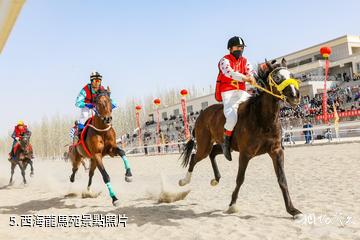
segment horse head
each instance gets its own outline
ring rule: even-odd
[[[19,141],[20,143],[21,148],[24,150],[26,150],[30,143],[30,136],[31,136],[29,132],[26,132],[22,134]]]
[[[102,120],[104,124],[108,125],[111,123],[112,119],[112,105],[110,97],[110,90],[109,88],[106,90],[100,90],[97,95],[95,99],[95,110],[96,116],[97,116]]]
[[[288,103],[293,107],[297,106],[300,102],[299,81],[294,78],[292,73],[287,68],[286,60],[283,57],[281,63],[277,63],[275,59],[270,62],[265,59],[265,63],[259,65],[258,72],[258,81],[266,88],[275,94],[283,97],[283,100]]]

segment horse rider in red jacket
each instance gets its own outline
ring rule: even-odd
[[[232,132],[237,122],[238,116],[237,112],[239,104],[247,100],[250,95],[246,91],[246,82],[253,84],[257,81],[253,76],[254,71],[248,61],[242,54],[246,45],[241,37],[235,36],[228,40],[228,46],[229,54],[225,55],[220,61],[218,65],[219,72],[217,80],[215,97],[217,101],[222,102],[224,107],[224,113],[226,120],[224,127],[224,143],[222,144],[223,152],[226,158],[231,162],[231,153],[230,149]]]
[[[15,157],[14,148],[15,144],[20,141],[22,135],[26,133],[31,134],[31,133],[28,129],[27,124],[26,126],[22,120],[20,120],[15,127],[13,132],[11,136],[13,138],[13,142],[10,153],[9,154],[9,160],[13,159]]]

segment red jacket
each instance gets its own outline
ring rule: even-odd
[[[22,129],[19,128],[19,125],[15,126],[15,127],[12,137],[14,138],[19,137],[23,134],[27,132],[28,130],[26,124],[25,126],[24,124]]]
[[[217,101],[221,102],[222,100],[221,93],[232,90],[246,90],[245,82],[240,80],[236,80],[236,76],[231,74],[241,74],[246,75],[250,74],[251,69],[245,57],[241,57],[237,60],[233,55],[229,54],[223,57],[220,61],[218,65],[219,72],[217,79],[215,97]]]
[[[86,93],[85,103],[89,104],[90,103],[94,103],[95,99],[97,95],[96,93],[92,93],[91,88],[91,84],[88,84],[83,87],[83,88]],[[105,90],[103,86],[100,86],[99,91],[101,90]]]

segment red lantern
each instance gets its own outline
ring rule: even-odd
[[[180,91],[180,93],[183,97],[186,96],[187,96],[188,92],[186,89],[184,89]]]
[[[331,52],[331,48],[326,46],[324,48],[323,46],[320,50],[320,52],[324,58],[328,58],[330,56]]]
[[[158,99],[154,99],[154,101],[153,101],[156,106],[159,106],[161,103],[160,99],[156,98]]]
[[[142,109],[140,105],[138,105],[134,108],[138,111],[140,111]]]

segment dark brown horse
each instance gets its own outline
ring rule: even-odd
[[[276,63],[275,61],[260,65],[258,71],[257,82],[261,82],[263,87],[272,93],[272,95],[262,91],[259,95],[252,97],[240,105],[238,111],[238,121],[233,134],[231,148],[235,151],[240,151],[238,172],[236,180],[236,186],[233,192],[228,213],[237,212],[236,205],[239,190],[244,180],[245,173],[249,160],[256,156],[267,153],[272,159],[279,185],[283,194],[284,199],[287,212],[293,216],[295,216],[302,213],[294,207],[291,201],[286,180],[284,168],[284,152],[281,143],[281,129],[279,116],[280,104],[281,98],[292,106],[298,105],[300,98],[297,81],[291,78],[291,74],[286,67],[286,62],[284,58],[281,64]],[[212,185],[216,185],[221,177],[214,157],[222,152],[221,145],[223,141],[223,136],[225,119],[222,104],[215,104],[204,110],[199,116],[195,124],[193,135],[196,139],[196,154],[191,154],[195,144],[194,139],[189,140],[186,145],[183,154],[183,166],[185,167],[190,163],[186,177],[178,182],[182,186],[189,183],[191,179],[191,175],[196,164],[203,159],[210,155],[212,166],[214,171],[215,177],[211,182]]]
[[[104,90],[98,94],[95,100],[95,109],[94,107],[95,114],[87,126],[83,131],[83,133],[86,137],[83,144],[77,144],[69,148],[69,156],[72,162],[72,174],[69,181],[74,182],[76,173],[83,158],[90,158],[90,163],[89,178],[87,190],[90,191],[90,187],[92,183],[92,179],[96,167],[98,168],[107,187],[114,206],[117,206],[118,200],[114,192],[110,183],[110,178],[104,167],[103,161],[103,157],[107,155],[111,157],[120,156],[124,159],[126,153],[118,147],[116,143],[116,134],[111,124],[112,120],[112,104],[110,98],[110,90]],[[130,168],[126,168],[130,173],[131,176]],[[85,144],[86,150],[84,147]]]
[[[29,163],[31,167],[31,171],[30,176],[32,177],[34,173],[33,162],[32,160],[33,156],[33,152],[32,148],[30,144],[30,139],[31,133],[27,132],[23,134],[20,137],[19,143],[14,147],[15,155],[14,159],[9,160],[11,164],[11,177],[9,182],[9,186],[13,184],[13,177],[14,171],[17,165],[19,166],[23,179],[23,183],[25,184],[27,183],[25,175],[25,171]]]

